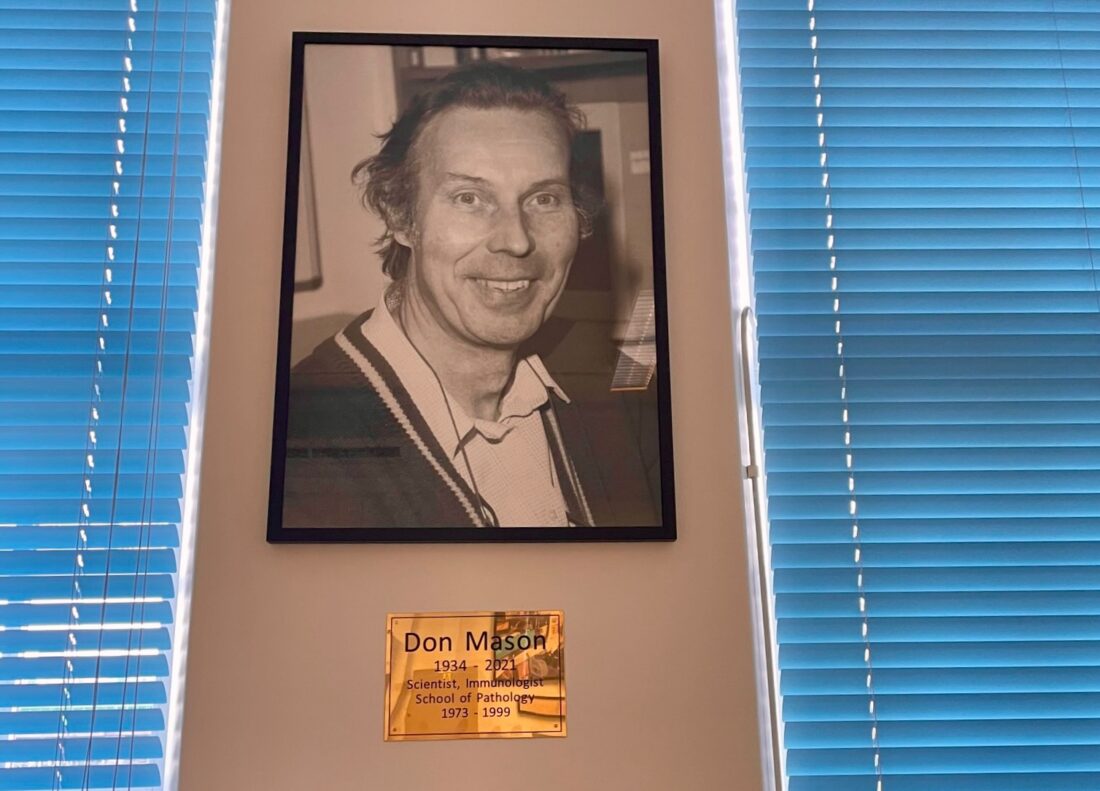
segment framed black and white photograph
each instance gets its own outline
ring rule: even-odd
[[[317,33],[293,34],[283,254],[268,529],[269,541],[527,541],[675,539],[676,532],[667,331],[657,42],[650,40]]]

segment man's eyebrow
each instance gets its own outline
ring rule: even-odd
[[[570,184],[568,180],[563,178],[547,178],[539,181],[533,184],[528,188],[528,192],[532,192],[550,187],[570,188]]]
[[[491,186],[491,182],[485,178],[454,172],[447,172],[443,183],[458,182],[480,186]],[[569,188],[569,181],[565,178],[552,177],[540,180],[529,186],[525,192],[529,193],[550,187],[554,187]]]
[[[480,185],[489,185],[488,179],[460,173],[448,172],[446,175],[446,181],[458,181]]]

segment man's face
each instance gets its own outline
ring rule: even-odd
[[[578,218],[572,201],[569,174],[570,155],[568,142],[558,125],[544,112],[507,109],[458,108],[447,110],[428,123],[416,145],[418,164],[418,193],[412,230],[394,234],[397,241],[413,250],[404,298],[418,301],[442,331],[467,344],[512,349],[535,333],[551,312],[561,294],[579,241]]]

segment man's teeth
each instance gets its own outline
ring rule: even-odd
[[[519,280],[495,280],[478,278],[477,282],[483,286],[504,292],[511,292],[520,290],[529,286],[531,281],[529,279]]]

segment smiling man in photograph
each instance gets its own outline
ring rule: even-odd
[[[413,100],[382,139],[380,152],[358,164],[353,174],[366,206],[383,219],[386,229],[378,244],[383,270],[391,281],[380,302],[297,364],[291,375],[283,522],[285,527],[572,527],[639,523],[636,510],[625,517],[614,505],[625,496],[608,492],[608,484],[637,469],[638,495],[646,501],[645,476],[628,439],[616,438],[614,421],[588,418],[527,344],[546,323],[562,295],[580,241],[589,231],[599,202],[578,186],[571,144],[584,119],[559,92],[533,73],[493,63],[482,63],[455,70]]]

